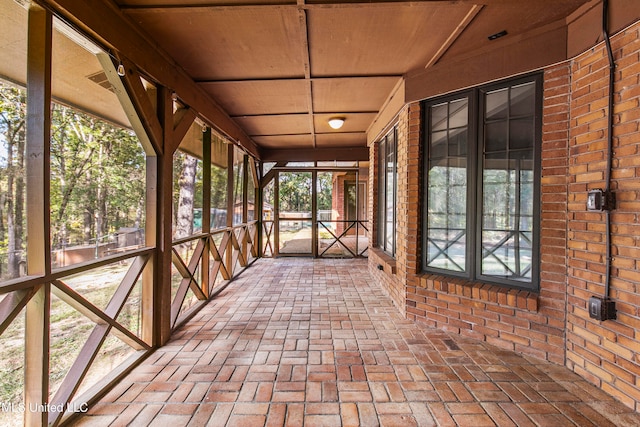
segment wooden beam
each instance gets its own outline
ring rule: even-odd
[[[64,405],[69,402],[89,370],[109,332],[109,326],[105,324],[99,324],[94,327],[68,372],[51,402],[54,406]],[[50,426],[57,426],[66,411],[53,411],[48,413],[48,422]]]
[[[276,173],[277,168],[286,166],[287,162],[285,161],[280,161],[275,163],[277,164],[263,176],[260,182],[260,187],[261,189],[265,187],[274,177]]]
[[[168,152],[173,155],[192,125],[197,115],[197,114],[193,109],[186,107],[188,108],[180,108],[174,113],[173,124],[173,136]]]
[[[98,325],[107,325],[113,329],[114,335],[118,336],[122,341],[136,350],[147,350],[151,348],[134,334],[116,321],[114,317],[103,312],[63,282],[59,280],[53,282],[54,286],[51,289],[53,294],[90,320]],[[122,306],[126,301],[124,299]],[[121,288],[126,286],[121,285]]]
[[[159,196],[161,163],[164,156],[162,153],[157,156],[147,156],[146,161],[146,190],[145,223],[145,245],[154,248],[159,240],[160,233],[158,229],[160,222],[157,215],[160,210]],[[160,261],[157,250],[155,249],[151,262],[147,264],[142,276],[141,304],[140,308],[141,312],[141,338],[148,344],[153,345],[155,333],[155,312],[154,305],[157,298],[156,294],[158,291],[155,285],[155,278],[159,269]]]
[[[567,59],[567,44],[568,30],[563,19],[509,38],[497,40],[494,45],[459,56],[454,59],[442,59],[436,64],[426,69],[412,71],[406,74],[404,100],[405,104],[451,92],[466,87],[471,87],[491,81],[543,68],[552,64],[559,63]]]
[[[4,297],[0,302],[0,335],[11,325],[13,321],[19,314],[39,288],[34,286],[30,288],[15,291]]]
[[[203,133],[202,148],[203,165],[202,212],[202,233],[209,233],[211,229],[211,169],[212,165],[211,158],[211,129],[207,127],[206,131]],[[209,249],[210,239],[206,238],[204,242],[204,251],[201,263],[201,288],[208,299],[210,296],[209,283],[210,261]]]
[[[123,85],[128,95],[120,101],[129,116],[129,109],[135,110],[134,117],[129,119],[137,132],[136,126],[139,122],[145,132],[144,132],[154,150],[154,155],[158,154],[162,154],[163,146],[162,141],[162,128],[157,116],[156,108],[152,104],[146,89],[142,83],[140,74],[134,63],[123,57],[121,60],[125,69],[125,75],[117,79],[120,85]],[[147,151],[148,147],[144,147],[147,154],[152,154]],[[110,58],[107,59],[111,62]]]
[[[233,220],[235,204],[234,195],[234,159],[235,149],[232,144],[228,144],[227,147],[227,204],[227,227],[231,230],[230,233],[234,233],[231,229],[233,226]],[[232,256],[232,247],[230,239],[225,247],[222,249],[225,255],[225,259],[224,264],[231,278],[233,276],[234,266]]]
[[[133,25],[131,20],[125,17],[114,2],[106,0],[94,0],[90,2],[73,0],[41,0],[41,3],[49,7],[69,22],[107,48],[118,52],[123,57],[131,59],[143,72],[162,85],[177,93],[182,100],[223,133],[239,143],[254,157],[260,158],[260,151],[255,143],[229,116],[215,100],[205,93],[183,69],[147,35]]]
[[[438,50],[433,56],[427,63],[424,68],[427,68],[435,64],[446,52],[478,14],[482,10],[483,6],[482,5],[472,4],[469,11],[458,25],[441,46]]]
[[[49,184],[50,172],[51,78],[52,14],[31,2],[28,13],[27,85],[27,157],[26,162],[27,180],[27,227],[29,238],[27,249],[27,270],[30,275],[48,275],[51,271],[50,230],[50,188]],[[25,358],[24,403],[27,409],[35,405],[42,405],[49,401],[49,370],[50,284],[43,284],[27,304],[25,320]],[[47,426],[47,411],[26,410],[24,414],[24,424],[30,426]]]
[[[137,111],[128,90],[126,88],[111,58],[108,54],[102,52],[95,55],[100,63],[104,72],[116,95],[132,127],[141,143],[145,153],[153,155],[158,151],[159,147],[154,144],[150,138],[150,131],[154,129],[148,129],[144,126],[140,116]],[[134,74],[134,70],[131,68],[125,73],[125,77],[129,74]],[[138,73],[129,80],[139,79]]]
[[[166,149],[172,144],[174,132],[174,124],[172,91],[165,87],[160,87],[158,91],[158,107],[161,124],[163,128],[164,151],[162,155],[158,157],[157,186],[156,221],[156,252],[154,302],[153,307],[154,327],[154,346],[164,345],[171,337],[171,286],[172,252],[172,221],[173,189],[173,154]]]
[[[286,162],[291,161],[305,162],[310,161],[368,161],[369,151],[367,147],[336,147],[333,148],[297,149],[277,149],[263,150],[263,161],[277,162],[282,161]]]

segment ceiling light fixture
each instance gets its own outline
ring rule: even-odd
[[[343,126],[345,119],[346,118],[338,117],[334,117],[328,120],[328,122],[329,126],[334,129],[339,129]]]

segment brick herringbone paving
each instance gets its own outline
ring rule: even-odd
[[[416,324],[405,319],[368,274],[365,260],[261,259],[205,307],[186,325],[174,333],[172,340],[139,366],[74,425],[100,426],[322,426],[562,426],[640,426],[640,416],[564,368]]]

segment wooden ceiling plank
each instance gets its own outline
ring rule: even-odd
[[[124,16],[115,3],[105,0],[96,0],[89,2],[79,2],[75,0],[42,0],[41,3],[60,14],[63,18],[105,46],[119,52],[122,56],[135,60],[138,67],[158,82],[179,94],[182,99],[215,126],[217,130],[238,142],[254,157],[260,158],[260,149],[229,116],[214,99],[202,91],[184,69],[159,47],[157,43],[133,25],[132,21]]]
[[[308,32],[308,25],[306,12],[303,8],[304,4],[304,0],[298,0],[299,11],[298,9],[302,48],[302,52],[304,65],[305,90],[307,106],[308,106],[308,115],[309,127],[314,148],[316,145],[315,130],[313,116],[313,95],[311,77],[310,50]]]
[[[305,150],[293,149],[269,149],[263,150],[263,161],[278,162],[301,161],[299,162],[318,161],[366,161],[369,157],[369,151],[368,147],[333,147],[329,148],[317,148]]]
[[[434,55],[425,66],[424,68],[427,68],[435,64],[445,53],[450,47],[464,31],[478,14],[479,14],[483,7],[482,5],[473,4],[467,14],[457,26]]]
[[[146,13],[163,14],[169,14],[181,10],[187,10],[199,13],[215,12],[241,8],[246,10],[255,9],[262,10],[267,8],[272,9],[280,9],[303,8],[307,10],[335,8],[357,8],[388,7],[390,0],[367,0],[366,2],[340,1],[329,0],[308,2],[298,1],[285,2],[287,1],[257,2],[249,0],[245,2],[238,2],[231,4],[227,1],[183,4],[178,2],[174,3],[160,4],[154,2],[147,4],[120,4],[120,9],[128,14]],[[455,3],[460,4],[495,6],[500,5],[527,4],[532,0],[456,0]],[[577,3],[577,0],[535,0],[542,4],[572,3]],[[422,3],[451,4],[452,0],[421,0]]]

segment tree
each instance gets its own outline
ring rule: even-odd
[[[22,255],[25,248],[23,235],[25,202],[24,159],[26,135],[25,129],[26,123],[26,95],[25,90],[0,82],[0,136],[4,151],[4,156],[2,160],[4,168],[0,172],[0,184],[2,188],[2,194],[0,207],[2,214],[0,225],[0,251],[5,253],[7,258],[7,272],[2,275],[8,278],[18,277],[20,273],[20,264],[23,260]]]
[[[178,166],[177,190],[178,194],[174,232],[174,238],[180,238],[193,234],[194,210],[196,179],[197,159],[178,150],[174,156],[174,168]],[[174,176],[176,175],[174,169]]]
[[[279,180],[279,208],[280,212],[305,212],[311,210],[312,181],[312,174],[309,172],[295,172],[291,173],[280,173]]]

